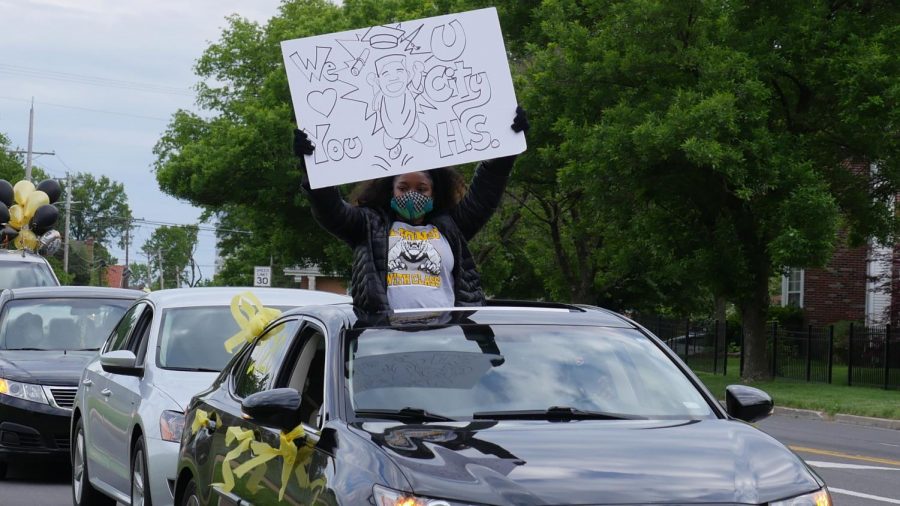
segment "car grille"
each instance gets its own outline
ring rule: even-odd
[[[46,390],[49,390],[50,396],[55,405],[61,408],[71,409],[74,405],[74,401],[77,391],[77,387],[50,387]]]

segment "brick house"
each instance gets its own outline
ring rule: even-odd
[[[295,282],[299,284],[298,288],[325,291],[344,295],[348,293],[347,284],[343,278],[334,274],[322,273],[318,266],[305,267],[296,266],[283,268],[283,272],[285,276],[293,277]]]
[[[900,245],[884,246],[870,240],[867,245],[854,248],[839,246],[826,268],[789,269],[788,274],[782,277],[780,302],[781,306],[794,305],[803,308],[807,323],[813,325],[827,325],[840,321],[864,322],[868,325],[879,325],[898,322],[900,317]],[[860,173],[875,169],[864,163],[849,164],[849,170]]]

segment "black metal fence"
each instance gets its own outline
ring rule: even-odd
[[[767,344],[768,362],[773,376],[803,381],[877,387],[887,389],[900,389],[900,330],[887,325],[877,326],[848,325],[820,327],[808,326],[804,328],[784,327],[772,322],[767,329]],[[730,367],[733,375],[743,370],[743,330],[741,326],[715,320],[678,319],[656,316],[640,316],[635,319],[662,340],[694,370],[727,375]]]

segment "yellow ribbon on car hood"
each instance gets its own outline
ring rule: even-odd
[[[201,428],[208,426],[209,422],[209,416],[207,412],[201,409],[197,409],[195,412],[193,421],[191,427],[191,434],[193,435],[197,433]]]
[[[237,446],[227,453],[222,463],[222,467],[223,483],[214,483],[213,486],[220,486],[224,492],[232,492],[235,483],[234,476],[237,472],[232,472],[231,465],[231,461],[237,458],[249,449],[254,437],[253,431],[235,426],[227,428],[225,441],[226,446],[230,446],[235,441],[239,442]],[[253,474],[247,485],[248,489],[253,493],[258,488],[258,484],[265,472],[265,468],[261,467],[258,471]],[[238,474],[239,477],[243,476],[243,472]]]
[[[277,309],[264,307],[261,302],[255,295],[248,291],[235,295],[231,301],[231,313],[241,330],[226,341],[224,345],[227,352],[232,353],[237,346],[250,341],[262,332],[267,325],[282,313]]]
[[[278,450],[265,443],[254,441],[250,443],[253,452],[257,456],[240,465],[235,469],[234,474],[240,478],[248,471],[263,465],[270,460],[281,455],[283,460],[281,476],[281,487],[279,491],[279,502],[283,499],[284,494],[297,458],[298,451],[294,441],[306,433],[300,424],[288,433],[281,432]]]

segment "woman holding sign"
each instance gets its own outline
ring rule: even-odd
[[[471,306],[483,305],[485,299],[480,280],[468,243],[492,216],[500,202],[515,160],[514,155],[480,162],[467,191],[463,179],[455,169],[445,168],[403,174],[364,182],[354,192],[351,205],[342,199],[336,187],[311,189],[305,180],[303,187],[310,200],[313,216],[323,228],[348,244],[354,252],[350,292],[355,306],[367,312],[374,312],[400,308]],[[303,156],[312,154],[315,148],[304,132],[295,130],[294,150],[303,165]],[[525,112],[519,106],[511,127],[516,132],[527,132],[529,125]]]

